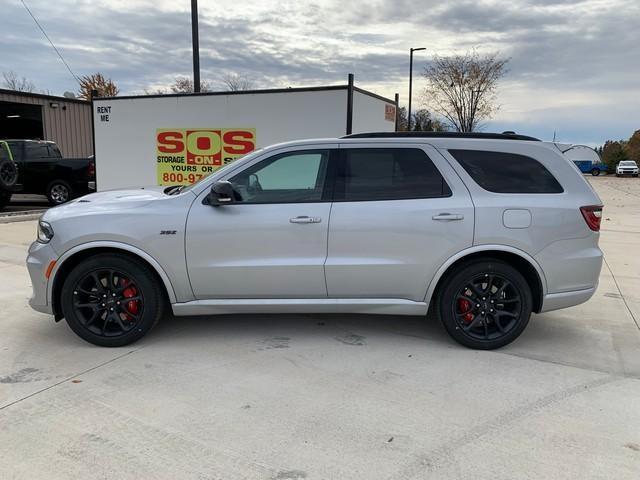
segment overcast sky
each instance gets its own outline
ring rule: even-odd
[[[392,98],[395,92],[400,93],[403,105],[407,100],[408,48],[425,46],[428,50],[416,53],[414,72],[414,106],[420,106],[424,82],[418,77],[432,54],[445,55],[476,48],[481,52],[497,51],[510,59],[509,72],[499,86],[500,111],[484,130],[496,131],[513,130],[551,140],[554,130],[562,141],[595,145],[607,139],[628,138],[640,125],[640,0],[514,0],[504,1],[358,0],[278,1],[200,0],[201,77],[220,89],[223,75],[233,73],[247,76],[259,88],[324,85],[345,83],[348,72],[354,72],[358,86]],[[134,94],[171,84],[176,75],[191,76],[190,0],[25,0],[78,77],[98,71],[114,79],[123,94]],[[11,70],[32,80],[38,88],[60,96],[65,90],[78,90],[73,79],[27,13],[20,0],[3,0],[0,34],[0,71]]]

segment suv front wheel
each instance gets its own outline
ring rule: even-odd
[[[140,260],[126,255],[110,254],[98,254],[79,263],[69,274],[64,283],[61,293],[61,303],[63,315],[71,328],[76,334],[85,340],[96,345],[111,347],[123,346],[135,342],[151,330],[163,315],[165,303],[158,280],[149,267]]]
[[[503,261],[491,259],[486,259],[464,264],[449,274],[444,280],[436,306],[438,316],[451,337],[462,345],[472,348],[489,350],[501,347],[508,344],[517,338],[527,326],[532,310],[532,296],[530,287],[520,272]]]

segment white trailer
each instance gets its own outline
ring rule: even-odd
[[[92,103],[96,162],[97,188],[103,190],[150,185],[172,185],[192,183],[214,171],[221,166],[255,149],[284,141],[318,137],[338,137],[346,134],[373,131],[394,131],[396,127],[397,97],[392,100],[355,87],[351,74],[347,85],[322,87],[191,94],[178,94],[95,98]]]

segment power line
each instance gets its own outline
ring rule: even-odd
[[[67,63],[60,52],[56,47],[36,18],[27,5],[24,0],[21,0],[21,2],[31,17],[43,34],[59,57],[69,72],[73,77],[80,86],[81,84],[80,79],[76,76]]]

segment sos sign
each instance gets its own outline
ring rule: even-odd
[[[215,128],[211,129],[157,129],[156,135],[157,171],[159,185],[185,184],[194,182],[211,173],[220,167],[254,150],[256,145],[256,138],[255,129],[242,128],[228,129]]]

